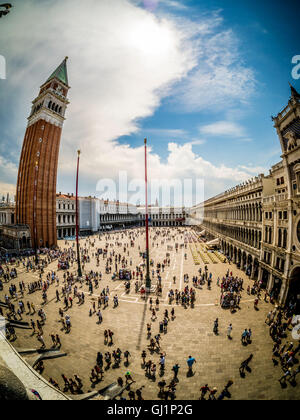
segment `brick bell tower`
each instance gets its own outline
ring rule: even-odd
[[[20,159],[17,185],[16,204],[16,223],[29,225],[31,232],[32,246],[36,248],[45,247],[53,247],[57,246],[56,221],[56,196],[57,170],[61,135],[67,106],[69,102],[67,96],[69,88],[67,70],[67,57],[40,88],[39,96],[33,101],[31,113],[29,117]]]

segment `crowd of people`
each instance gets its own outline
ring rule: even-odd
[[[31,328],[31,334],[36,337],[37,343],[44,350],[49,346],[60,349],[64,344],[60,333],[71,334],[76,325],[71,320],[73,309],[83,307],[90,320],[96,317],[100,330],[106,316],[107,310],[118,308],[122,301],[117,290],[110,290],[112,286],[107,285],[109,279],[120,282],[121,288],[135,296],[143,298],[149,310],[145,324],[145,330],[148,346],[142,353],[142,367],[148,380],[155,382],[160,375],[158,398],[175,400],[178,385],[179,363],[174,364],[171,369],[174,378],[167,384],[165,379],[167,354],[164,350],[163,342],[168,340],[168,336],[177,317],[177,307],[194,309],[196,300],[205,284],[210,291],[212,285],[220,289],[220,308],[229,308],[232,313],[239,309],[244,289],[244,280],[229,270],[222,276],[218,277],[209,272],[208,266],[198,269],[191,277],[188,273],[182,274],[182,280],[173,275],[173,287],[168,287],[164,284],[165,272],[170,272],[172,261],[171,250],[186,249],[186,238],[183,230],[153,229],[150,237],[154,251],[163,245],[167,247],[168,253],[156,253],[150,262],[150,271],[154,292],[147,298],[145,291],[145,279],[146,273],[145,254],[140,244],[144,236],[143,230],[131,230],[113,233],[104,233],[100,236],[89,237],[81,241],[80,251],[83,274],[82,279],[77,276],[77,256],[74,243],[65,242],[65,246],[57,250],[41,250],[37,260],[35,255],[22,256],[12,259],[2,258],[0,268],[0,291],[5,288],[0,314],[10,320],[27,322]],[[123,365],[127,368],[136,361],[130,361],[131,355],[129,349],[123,351],[118,347],[109,351],[98,351],[96,363],[91,369],[87,379],[81,379],[77,374],[67,378],[62,372],[62,385],[56,382],[57,378],[50,377],[49,382],[55,387],[74,394],[80,394],[104,380],[110,369],[120,369]],[[299,351],[299,346],[287,344],[285,348],[283,342],[292,323],[293,308],[288,307],[285,312],[278,308],[268,314],[266,322],[270,325],[270,336],[275,341],[272,360],[281,364],[284,374],[280,381],[295,380],[298,372],[296,355]],[[218,397],[216,387],[210,387],[206,384],[200,388],[200,399],[222,399],[229,395],[228,388],[233,384],[231,379]],[[59,317],[58,330],[45,334],[48,328],[47,309],[54,301]],[[131,371],[127,371],[125,377],[125,386],[128,390],[129,399],[143,399],[141,386],[134,391],[130,386],[135,383],[132,378]],[[261,283],[253,282],[252,286],[247,288],[248,295],[253,296],[255,309],[261,299]],[[105,327],[103,331],[105,345],[110,347],[119,345],[112,330]],[[241,342],[245,345],[252,344],[252,328],[246,328],[241,333]],[[6,329],[7,338],[13,341],[18,339],[13,322]],[[193,367],[197,360],[190,355],[187,360],[188,375],[193,376]],[[240,373],[244,374],[253,356],[241,363]],[[214,321],[213,332],[219,336],[219,318]],[[232,340],[233,326],[231,322],[227,327],[227,337]],[[134,266],[133,254],[138,254],[140,263]],[[123,377],[116,379],[121,389],[124,384]],[[45,367],[40,363],[35,368],[43,373]],[[270,296],[265,292],[265,302],[272,302]],[[171,308],[161,311],[162,302]],[[182,290],[176,286],[179,279],[182,285]],[[41,304],[36,303],[41,296]]]

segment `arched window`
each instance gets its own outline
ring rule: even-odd
[[[50,101],[48,105],[48,108],[51,109],[52,105],[52,101]]]
[[[283,248],[286,248],[287,246],[287,231],[288,230],[284,229],[283,234]]]
[[[283,230],[279,229],[278,234],[278,246],[281,247],[282,243],[282,231]]]
[[[272,227],[270,227],[269,230],[269,242],[267,243],[271,244],[272,242],[272,230],[273,232]]]
[[[55,110],[55,112],[58,112],[59,106],[60,105],[56,105]]]
[[[52,109],[54,112],[55,108],[55,103],[53,103],[52,105]]]
[[[60,115],[62,112],[62,107],[59,107],[59,111],[58,111]]]

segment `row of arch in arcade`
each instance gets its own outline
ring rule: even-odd
[[[296,266],[292,271],[289,283],[289,289],[287,299],[287,303],[291,302],[296,304],[295,314],[300,315],[300,266]]]
[[[231,215],[233,220],[257,221],[262,221],[262,207],[261,203],[257,203],[253,204],[247,204],[242,206],[238,206],[238,207],[231,210]]]
[[[229,220],[237,220],[262,222],[262,206],[261,202],[258,203],[248,204],[242,205],[232,208],[222,207],[213,209],[209,209],[205,210],[205,216],[207,217],[218,218],[219,216],[223,216],[222,218]]]
[[[75,236],[76,232],[76,229],[74,228],[60,228],[62,229],[58,229],[57,232],[58,239],[62,239],[66,237],[70,237]]]
[[[280,300],[281,291],[286,296],[283,302],[286,306],[291,305],[289,304],[295,305],[294,314],[300,315],[300,266],[296,266],[292,271],[286,285],[284,285],[281,279],[273,275],[272,287],[270,291],[273,295],[276,300]],[[267,270],[263,269],[262,277],[268,281],[271,274]],[[281,290],[284,286],[287,290]]]
[[[209,223],[208,226],[210,228],[214,231],[224,234],[226,236],[248,245],[257,249],[261,249],[262,234],[261,230],[248,228],[230,226],[221,224],[217,224]]]
[[[270,286],[268,290],[276,300],[280,301],[281,304],[286,304],[293,303],[296,305],[295,309],[295,313],[300,315],[300,266],[296,266],[292,271],[289,279],[287,285],[283,284],[282,279],[273,274],[267,269],[262,267],[261,272],[260,279],[262,283],[262,288],[265,289]],[[257,257],[254,257],[249,253],[221,239],[221,246],[224,253],[227,256],[242,270],[253,280],[257,280],[259,276],[259,261]],[[283,286],[286,290],[281,290]]]
[[[247,275],[251,277],[252,279],[257,280],[259,271],[259,262],[258,258],[254,257],[249,253],[228,243],[225,241],[221,241],[222,250],[226,256],[230,257],[231,261],[236,264],[238,268],[245,271]]]

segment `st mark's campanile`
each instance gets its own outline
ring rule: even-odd
[[[56,196],[57,170],[61,135],[67,106],[69,102],[67,96],[69,88],[67,70],[67,57],[40,88],[39,96],[34,100],[26,131],[21,154],[17,184],[16,205],[16,223],[29,225],[31,231],[32,245],[39,248],[44,247],[53,247],[57,245],[56,222]]]

